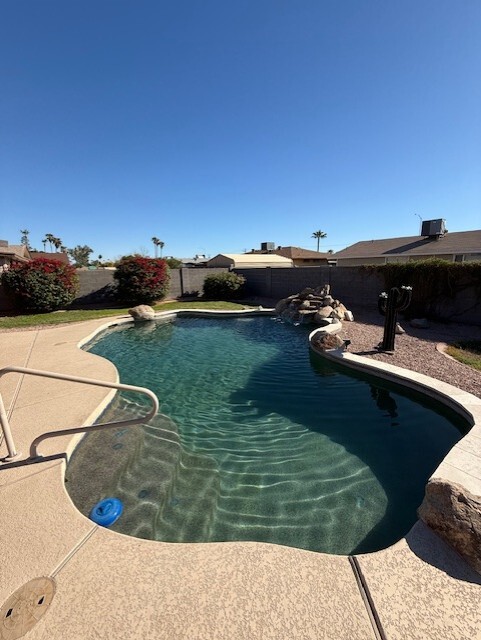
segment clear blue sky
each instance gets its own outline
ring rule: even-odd
[[[185,257],[198,253],[241,252],[266,241],[315,249],[314,230],[327,232],[320,250],[338,250],[358,240],[418,234],[420,219],[446,218],[449,231],[481,229],[481,0],[153,0],[3,0],[0,9],[0,237],[18,244],[22,228],[30,229],[31,244],[39,248],[45,232],[59,236],[68,247],[86,243],[105,258],[153,248],[150,240],[153,235],[165,242],[164,254]]]

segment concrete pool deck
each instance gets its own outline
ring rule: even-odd
[[[75,383],[9,374],[0,379],[0,388],[9,416],[16,445],[23,455],[19,462],[0,465],[1,537],[0,607],[18,589],[36,577],[51,577],[56,589],[49,609],[25,637],[33,639],[220,639],[224,640],[350,639],[481,639],[481,576],[424,524],[419,521],[404,539],[384,551],[355,557],[333,556],[263,543],[172,544],[131,538],[99,527],[79,513],[64,488],[65,456],[73,447],[73,437],[54,438],[41,444],[41,453],[51,458],[35,464],[24,464],[32,439],[46,431],[92,423],[113,394],[106,389],[82,386]],[[118,380],[114,364],[77,348],[80,342],[106,324],[106,319],[37,330],[0,333],[0,366],[22,366],[111,381]],[[15,615],[0,619],[0,639],[15,638]],[[3,443],[0,458],[7,453]]]

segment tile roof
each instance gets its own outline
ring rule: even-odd
[[[421,256],[430,255],[438,255],[460,253],[476,253],[481,252],[481,230],[447,233],[438,239],[434,239],[426,236],[414,236],[363,241],[358,242],[332,255],[333,258],[364,258],[395,255]]]

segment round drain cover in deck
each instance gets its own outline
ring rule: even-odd
[[[39,620],[43,617],[50,605],[55,593],[55,582],[51,578],[45,577],[40,577],[32,580],[25,584],[10,596],[0,609],[0,640],[15,640],[23,636],[32,629]]]

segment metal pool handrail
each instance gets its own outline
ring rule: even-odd
[[[0,369],[0,378],[7,373],[17,373],[50,378],[115,389],[137,392],[147,396],[152,401],[152,407],[148,413],[138,418],[71,428],[55,431],[46,432],[37,437],[30,445],[30,459],[41,457],[38,453],[38,446],[44,439],[60,436],[100,430],[104,428],[125,427],[147,422],[157,414],[159,407],[159,402],[156,395],[147,388],[112,382],[108,382],[65,374],[14,366],[10,366]],[[8,454],[2,461],[9,462],[19,457],[22,454],[16,451],[5,407],[0,392],[0,424],[5,438]]]

